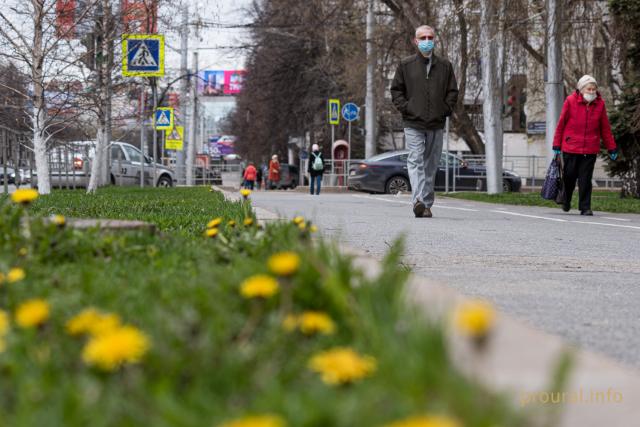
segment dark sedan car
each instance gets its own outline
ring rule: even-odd
[[[5,168],[5,166],[4,165],[0,165],[0,184],[4,184],[6,180],[8,185],[15,184],[15,180],[16,176],[15,171],[12,167],[6,167],[7,173],[7,178],[5,178],[4,172]]]
[[[351,162],[348,185],[350,189],[379,193],[387,193],[394,194],[400,192],[410,192],[411,190],[407,169],[408,149],[380,154],[359,162]],[[449,154],[449,168],[450,190],[453,189],[454,168],[456,177],[455,186],[456,191],[462,190],[467,191],[471,190],[482,191],[486,189],[486,167],[479,165],[471,165],[453,154]],[[521,184],[521,177],[513,171],[503,170],[503,190],[507,192],[516,192],[520,190]],[[435,191],[445,191],[446,156],[443,152],[436,176]]]

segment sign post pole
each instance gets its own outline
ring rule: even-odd
[[[152,180],[151,184],[154,188],[156,185],[156,167],[157,145],[157,137],[155,109],[157,108],[157,80],[154,76],[151,80],[152,93],[153,111],[154,111],[153,118],[153,151],[152,162],[153,160],[152,169]],[[144,157],[142,160],[145,161]]]
[[[342,115],[344,119],[348,122],[348,145],[347,162],[347,166],[345,172],[346,177],[345,181],[347,181],[350,167],[351,155],[351,140],[352,126],[352,122],[358,119],[359,115],[359,108],[356,104],[352,103],[348,103],[343,106],[342,111]]]
[[[145,108],[146,104],[145,93],[145,88],[144,79],[142,79],[141,89],[140,104],[141,131],[140,150],[142,156],[146,148],[146,137],[145,114]],[[140,187],[144,189],[144,163],[141,158],[140,165]]]
[[[334,185],[335,181],[335,163],[334,154],[335,132],[335,126],[339,125],[340,117],[340,101],[337,99],[329,99],[329,123],[331,126],[331,166],[330,185]]]

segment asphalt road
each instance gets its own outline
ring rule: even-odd
[[[560,336],[584,348],[605,354],[628,365],[640,367],[640,215],[596,213],[594,217],[583,217],[574,211],[565,213],[558,209],[490,204],[438,197],[433,209],[434,218],[413,218],[409,196],[371,195],[360,193],[310,195],[296,192],[271,191],[252,193],[253,204],[286,217],[302,215],[313,220],[324,235],[335,237],[344,244],[366,251],[375,257],[382,257],[389,244],[399,236],[406,236],[406,261],[416,273],[454,288],[467,295],[482,297],[494,302],[499,308],[526,321],[535,327]]]

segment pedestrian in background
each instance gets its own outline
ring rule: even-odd
[[[251,190],[255,189],[254,188],[254,186],[257,176],[257,171],[253,163],[254,162],[249,162],[249,163],[244,172],[244,188]]]
[[[263,178],[263,166],[259,166],[258,168],[257,166],[257,175],[256,180],[257,190],[260,190]]]
[[[412,191],[413,214],[417,217],[432,217],[431,208],[435,200],[434,182],[442,152],[443,133],[446,117],[452,114],[458,98],[458,88],[452,65],[447,59],[434,54],[435,34],[433,28],[423,25],[416,29],[413,43],[419,52],[403,59],[398,66],[390,89],[394,105],[402,114],[406,144],[409,150],[407,165]]]
[[[314,193],[314,185],[315,187],[315,194],[319,195],[321,190],[321,186],[324,170],[324,159],[322,154],[320,151],[318,144],[313,144],[312,149],[309,155],[308,168],[308,172],[310,176],[310,194],[313,195]]]
[[[279,187],[280,175],[280,164],[278,160],[278,157],[275,153],[269,163],[269,171],[268,175],[269,183],[269,188]]]
[[[556,155],[562,154],[564,191],[565,197],[562,207],[565,212],[570,211],[572,195],[577,181],[579,188],[579,208],[581,215],[593,216],[591,206],[592,178],[597,155],[600,151],[600,145],[602,139],[612,161],[616,160],[618,151],[611,130],[604,101],[597,89],[597,82],[591,75],[584,75],[578,82],[575,92],[566,98],[555,132],[553,144],[553,149]]]

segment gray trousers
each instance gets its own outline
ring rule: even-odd
[[[443,138],[443,129],[422,131],[410,128],[404,129],[406,143],[409,153],[407,164],[408,172],[412,189],[412,201],[414,204],[419,201],[423,202],[429,208],[433,205],[435,197],[434,190],[435,178],[438,168],[442,152]]]

